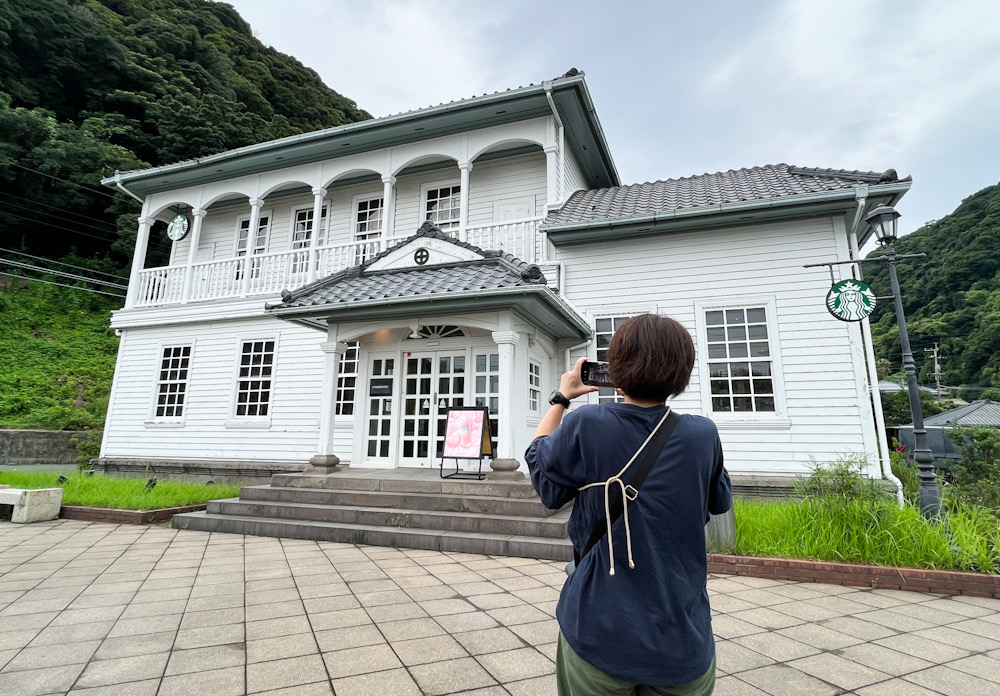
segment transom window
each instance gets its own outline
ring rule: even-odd
[[[183,414],[185,400],[191,350],[190,346],[163,347],[160,369],[157,384],[157,399],[155,409],[155,418],[180,418]]]
[[[529,365],[528,379],[529,385],[529,410],[535,413],[539,411],[541,392],[541,364],[530,360]]]
[[[313,220],[314,212],[313,208],[296,210],[292,233],[292,250],[308,248],[313,235]],[[316,238],[316,246],[325,244],[327,221],[327,209],[325,205],[321,210],[321,216],[319,228]]]
[[[626,316],[597,318],[595,325],[596,359],[600,362],[606,362],[608,348],[615,331],[627,320],[632,317]],[[598,403],[624,402],[624,397],[617,393],[615,389],[607,387],[600,387],[598,394]]]
[[[236,417],[264,417],[268,416],[272,386],[275,340],[270,340],[258,340],[242,342],[237,394]]]
[[[443,230],[458,228],[460,220],[460,185],[429,189],[426,193],[425,211],[427,220],[431,221]]]
[[[712,412],[772,412],[776,411],[771,355],[765,308],[761,307],[713,309],[705,312]]]
[[[409,335],[407,339],[439,339],[446,338],[461,337],[465,335],[463,331],[460,327],[453,325],[420,325],[414,334]]]
[[[256,255],[266,252],[269,216],[261,215],[258,221],[258,226],[256,232],[253,236],[252,244],[247,244],[251,241],[249,231],[250,223],[250,219],[243,219],[239,223],[236,252],[236,256],[239,257],[247,255],[249,245],[249,253]]]
[[[353,415],[355,407],[357,376],[358,378],[358,357],[359,345],[357,341],[347,342],[347,349],[341,357],[338,373],[335,411],[336,415]]]

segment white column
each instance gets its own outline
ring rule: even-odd
[[[548,145],[543,148],[546,158],[546,192],[547,208],[551,210],[558,207],[559,203],[558,178],[559,178],[558,145]]]
[[[515,435],[513,425],[513,413],[518,409],[514,409],[513,396],[516,391],[513,380],[522,378],[527,381],[527,375],[518,375],[515,366],[515,347],[521,337],[517,331],[497,331],[492,333],[492,338],[498,347],[499,359],[499,409],[497,458],[504,460],[515,460]]]
[[[324,198],[327,194],[327,190],[321,187],[312,189],[314,200],[311,236],[308,254],[308,281],[313,282],[316,278],[316,265],[317,255],[316,248],[318,241],[318,237],[322,221],[321,216]],[[328,211],[327,226],[327,234],[329,234],[330,216],[332,211]]]
[[[137,234],[126,300],[126,308],[131,308],[135,306],[138,300],[141,273],[144,268],[145,258],[148,246],[150,230],[155,219],[148,217],[139,217]]]
[[[387,238],[395,236],[394,223],[395,201],[395,191],[396,177],[390,175],[382,176],[382,181],[384,186],[383,193],[383,207],[381,243],[380,250],[384,250],[388,246]]]
[[[460,170],[460,206],[459,237],[462,241],[466,241],[468,237],[469,197],[469,189],[470,173],[473,166],[471,162],[460,162],[458,166]]]
[[[263,203],[263,199],[251,198],[249,202],[251,206],[251,214],[249,222],[246,252],[244,259],[240,295],[245,298],[249,293],[250,279],[252,268],[252,252],[254,247],[254,243],[260,218],[260,214]]]
[[[334,435],[336,392],[340,361],[347,348],[346,344],[335,340],[336,329],[332,328],[330,333],[334,334],[334,340],[329,340],[320,344],[320,348],[324,354],[324,368],[322,396],[320,418],[320,429],[317,455],[310,460],[311,467],[334,467],[341,461],[334,453]]]
[[[207,213],[205,209],[194,209],[192,212],[193,221],[187,263],[185,269],[182,296],[182,302],[187,303],[190,298],[193,281],[193,267],[200,242],[201,231],[203,221]]]

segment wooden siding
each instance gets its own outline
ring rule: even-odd
[[[470,173],[469,210],[469,222],[471,226],[488,224],[498,221],[495,215],[495,203],[528,201],[532,203],[531,217],[540,216],[545,213],[546,187],[546,164],[544,153],[535,153],[525,155],[476,163]]]
[[[563,193],[564,199],[568,198],[574,191],[580,190],[584,190],[588,188],[582,171],[576,159],[568,147],[564,152],[564,174]]]
[[[844,454],[864,452],[871,447],[870,422],[864,417],[855,378],[848,325],[831,317],[824,306],[830,279],[825,269],[803,269],[804,262],[838,259],[838,250],[832,221],[825,220],[645,238],[624,244],[615,241],[559,248],[557,257],[566,264],[565,297],[592,318],[655,310],[675,317],[696,336],[696,311],[701,304],[720,301],[736,306],[762,298],[773,298],[778,335],[771,337],[771,351],[782,368],[784,401],[776,416],[761,415],[741,424],[721,414],[704,413],[720,424],[720,433],[727,450],[727,465],[733,473],[800,473],[808,471],[810,461],[831,461]],[[674,401],[679,412],[703,413],[704,357],[699,355],[688,390]]]
[[[270,318],[127,330],[122,345],[128,349],[120,356],[113,401],[109,409],[103,457],[217,459],[305,462],[317,452],[324,355],[318,346],[325,338],[322,333]],[[233,406],[241,341],[264,338],[277,340],[269,428],[234,427]],[[183,425],[151,424],[156,380],[163,346],[193,344]]]

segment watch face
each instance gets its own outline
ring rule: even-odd
[[[184,238],[188,234],[189,224],[186,216],[182,214],[178,214],[168,223],[167,232],[167,237],[173,241],[178,241]]]

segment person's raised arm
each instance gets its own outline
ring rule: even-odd
[[[558,393],[562,395],[568,401],[587,393],[598,391],[598,387],[583,384],[581,376],[581,369],[583,364],[588,359],[582,356],[576,363],[573,369],[565,373],[561,377]],[[567,406],[560,403],[553,403],[541,420],[534,433],[532,439],[542,436],[551,435],[560,425]]]

